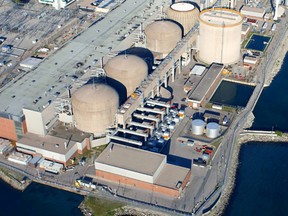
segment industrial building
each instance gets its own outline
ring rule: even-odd
[[[182,36],[182,30],[180,26],[173,22],[168,20],[159,20],[150,24],[146,27],[144,31],[146,38],[146,48],[152,51],[155,57],[161,59],[165,58],[175,47],[177,43],[181,40]]]
[[[72,107],[75,121],[74,125],[81,131],[94,134],[94,136],[101,135],[105,134],[105,130],[110,127],[114,125],[115,121],[115,115],[117,111],[119,104],[119,97],[117,92],[111,87],[105,84],[99,83],[95,84],[88,84],[83,86],[76,91],[72,96]]]
[[[175,21],[179,23],[182,27],[184,31],[183,34],[186,35],[198,21],[199,10],[196,6],[189,2],[177,2],[175,3],[170,5],[166,11],[167,17],[167,18]]]
[[[135,90],[148,75],[148,66],[146,62],[138,56],[134,55],[129,55],[119,55],[111,59],[105,64],[104,69],[108,78],[107,80],[110,85],[117,89],[117,90],[120,95],[122,102],[126,100]]]
[[[245,17],[250,18],[255,18],[261,20],[263,20],[266,13],[265,9],[263,8],[258,8],[246,6],[244,6],[240,9],[240,13]]]
[[[59,10],[64,8],[74,2],[76,0],[39,0],[39,4],[40,3],[53,6],[56,10]]]
[[[179,197],[190,179],[191,173],[191,169],[177,166],[167,163],[167,157],[161,154],[150,152],[135,148],[114,143],[110,143],[106,149],[102,153],[95,161],[96,177],[107,181],[111,181],[121,185],[126,185],[156,192],[175,197]]]
[[[241,14],[237,11],[228,9],[220,8],[214,8],[202,11],[199,16],[200,25],[199,30],[199,56],[200,60],[208,64],[214,63],[231,64],[238,62],[240,60],[241,34],[243,18]]]
[[[205,101],[206,103],[208,99],[218,86],[221,80],[221,74],[224,67],[224,65],[220,64],[212,64],[206,73],[206,74],[210,74],[204,77],[203,77],[194,90],[189,92],[186,99],[187,105],[193,108],[193,109],[197,109],[202,106]]]

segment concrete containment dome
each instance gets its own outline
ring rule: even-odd
[[[241,32],[243,19],[242,15],[238,12],[234,10],[227,9],[221,8],[215,8],[213,9],[209,9],[202,11],[199,15],[200,26],[199,35],[199,56],[200,60],[206,63],[210,64],[213,62],[217,63],[230,64],[236,63],[240,59],[241,37]]]
[[[115,89],[105,84],[88,84],[83,86],[75,92],[72,96],[72,105],[74,117],[75,127],[84,132],[93,133],[94,135],[103,134],[106,128],[112,126],[114,122],[115,117],[119,104],[119,98],[118,94]]]
[[[182,30],[180,26],[179,26],[175,23],[171,21],[165,20],[159,20],[161,21],[156,21],[150,24],[145,28],[146,42],[147,49],[152,50],[150,51],[157,52],[163,54],[163,58],[164,57],[172,51],[175,47],[177,43],[181,40],[182,36]]]
[[[192,134],[195,135],[203,135],[203,134],[205,123],[203,120],[199,119],[194,119],[196,120],[192,120]]]
[[[192,28],[198,20],[199,12],[198,8],[197,8],[192,4],[188,2],[178,2],[171,5],[170,6],[166,11],[167,17],[168,18],[177,22],[183,27],[184,31],[184,35],[186,35]]]
[[[133,55],[119,55],[115,57],[108,61],[104,67],[104,69],[107,74],[107,76],[115,81],[117,81],[124,85],[126,89],[127,97],[132,94],[135,90],[147,76],[148,74],[148,66],[146,62],[144,60],[137,56]],[[113,86],[114,88],[114,83]]]

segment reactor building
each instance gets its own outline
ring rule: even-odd
[[[167,17],[167,18],[175,21],[180,24],[183,28],[183,32],[185,36],[192,28],[196,23],[198,20],[199,12],[198,8],[193,5],[192,3],[188,2],[176,2],[178,3],[171,4],[166,11]]]
[[[199,29],[199,42],[198,46],[199,52],[199,56],[200,60],[208,64],[214,63],[231,64],[238,62],[240,58],[241,40],[241,32],[243,19],[242,15],[238,12],[234,10],[221,8],[214,8],[202,11],[199,15],[200,28]]]
[[[117,92],[113,88],[108,85],[100,83],[95,84],[88,84],[83,86],[76,91],[72,96],[72,105],[74,117],[74,123],[77,128],[82,131],[96,135],[100,135],[105,133],[105,130],[113,125],[115,121],[115,115],[117,111],[119,104],[119,97]]]
[[[123,103],[135,90],[148,75],[148,65],[144,60],[139,57],[135,55],[118,55],[108,61],[104,67],[104,69],[108,78],[108,83],[116,89],[120,95],[120,99]]]
[[[182,37],[182,30],[180,26],[173,22],[168,20],[159,20],[150,24],[146,27],[144,31],[146,38],[146,48],[153,52],[154,56],[159,56],[161,60],[161,58],[165,58],[175,47]]]

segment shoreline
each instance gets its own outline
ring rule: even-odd
[[[241,136],[237,137],[237,139],[230,163],[231,163],[231,167],[228,171],[229,173],[228,178],[227,185],[223,191],[221,196],[208,215],[213,216],[218,216],[223,214],[228,204],[235,187],[237,171],[239,162],[239,155],[241,148],[241,146],[250,142],[276,142],[274,143],[281,142],[288,142],[288,135],[284,134],[283,136],[275,136],[277,137],[269,136],[265,136],[249,135]],[[272,82],[282,67],[288,48],[288,31],[286,31],[285,35],[280,45],[279,51],[276,56],[272,57],[275,59],[271,72],[269,74],[267,79],[265,83],[265,87],[269,87]],[[245,125],[245,129],[253,125],[254,115],[250,115],[248,120]]]
[[[0,171],[0,179],[4,182],[6,183],[13,188],[22,192],[32,183],[32,180],[26,178],[23,183],[17,179],[18,178],[14,176],[17,175],[23,179],[25,178],[21,175],[10,170],[7,170],[3,168],[1,168]]]

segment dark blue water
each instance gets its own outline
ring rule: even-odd
[[[260,143],[255,142],[242,146],[239,159],[240,165],[237,171],[236,182],[235,188],[228,205],[223,216],[247,216],[254,215],[268,216],[288,215],[288,175],[287,171],[288,167],[288,143]],[[254,110],[255,120],[252,129],[277,129],[283,131],[288,131],[288,116],[287,112],[288,108],[288,87],[287,83],[288,77],[288,56],[286,55],[282,68],[270,86],[264,90]]]
[[[240,165],[237,174],[236,186],[224,215],[229,216],[280,216],[288,215],[288,176],[287,172],[288,168],[288,143],[273,143],[275,144],[267,143],[250,143],[247,145],[242,145],[240,153]]]
[[[83,196],[64,191],[36,183],[32,183],[24,192],[21,192],[12,188],[7,184],[1,181],[0,182],[0,215],[7,216],[61,216],[82,216],[81,211],[77,208],[83,199]]]
[[[255,119],[252,129],[267,130],[279,130],[288,132],[288,84],[287,86],[288,78],[288,55],[285,56],[284,62],[281,69],[269,87],[264,89],[255,108],[253,112],[254,113]]]
[[[222,81],[220,85],[211,99],[210,102],[220,104],[236,106],[240,106],[245,107],[254,89],[254,87],[226,81]]]
[[[265,50],[267,46],[269,41],[270,41],[271,37],[259,35],[253,34],[251,38],[245,48],[248,49],[260,51],[264,51]]]

